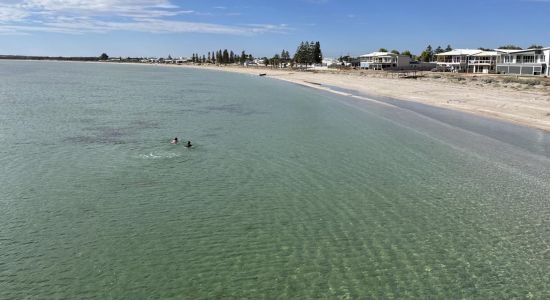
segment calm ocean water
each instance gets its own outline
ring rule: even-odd
[[[1,61],[0,74],[0,299],[402,299],[406,298],[465,299],[550,298],[550,136],[544,132],[485,120],[472,123],[467,115],[452,112],[434,113],[393,103],[385,105],[336,96],[265,78],[217,72],[147,66]],[[168,142],[175,136],[196,144],[191,150]]]

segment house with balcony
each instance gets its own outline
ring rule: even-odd
[[[406,55],[401,55],[393,53],[387,52],[373,52],[373,53],[362,55],[360,57],[360,68],[364,69],[383,70],[389,68],[401,68],[408,67],[411,61],[411,57]]]
[[[468,66],[467,73],[484,73],[486,74],[491,73],[495,73],[497,61],[500,55],[498,51],[479,51],[481,52],[468,56]]]
[[[435,61],[438,66],[446,68],[454,72],[467,72],[469,67],[469,59],[473,56],[481,53],[485,51],[474,49],[457,49],[450,51],[437,54]]]
[[[527,75],[540,76],[550,76],[550,47],[539,49],[515,50],[495,49],[500,54],[497,61],[496,67],[496,71],[501,74]]]

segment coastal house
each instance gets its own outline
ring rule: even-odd
[[[246,61],[245,61],[243,65],[246,67],[255,67],[260,66],[254,61],[248,60]]]
[[[257,65],[265,65],[265,60],[262,58],[255,58],[253,62]]]
[[[500,54],[497,61],[496,67],[496,71],[501,74],[527,75],[542,76],[550,76],[550,47],[539,49],[515,50],[496,49]]]
[[[411,57],[406,55],[401,55],[393,53],[387,52],[375,52],[359,56],[361,61],[360,68],[364,69],[383,70],[389,68],[397,68],[408,67],[411,61]]]
[[[481,50],[467,49],[456,49],[451,51],[436,54],[436,64],[441,67],[444,67],[454,72],[464,72],[468,71],[469,61],[472,56],[485,52]]]
[[[181,56],[179,58],[175,58],[170,61],[169,60],[165,60],[165,63],[171,63],[179,65],[190,62],[192,62],[192,60],[193,59]]]
[[[332,66],[341,65],[341,64],[337,59],[331,58],[323,58],[322,62],[322,66],[330,67]]]
[[[498,51],[480,51],[480,52],[469,56],[468,58],[467,73],[495,73],[497,61],[500,55]]]

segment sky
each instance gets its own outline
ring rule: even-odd
[[[285,49],[293,53],[301,41],[320,41],[324,56],[359,55],[375,51],[380,48],[406,50],[419,54],[427,45],[458,48],[495,48],[502,45],[513,44],[525,47],[535,44],[550,46],[550,0],[464,0],[460,1],[428,0],[407,1],[333,0],[233,0],[229,1],[211,0],[0,0],[0,54],[64,56],[98,56],[103,52],[112,57],[189,56],[193,53],[206,54],[210,51],[227,48],[236,52],[243,50],[257,57],[271,56]]]

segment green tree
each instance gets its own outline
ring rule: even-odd
[[[391,53],[399,55],[401,53],[399,51],[394,49],[395,50],[391,50]]]
[[[439,54],[445,52],[442,48],[441,46],[438,46],[434,52],[434,54]]]
[[[434,55],[431,45],[427,45],[429,46],[422,52],[420,56],[420,60],[423,62],[429,62],[433,61],[433,53]]]
[[[227,49],[224,49],[222,56],[222,61],[224,64],[228,64],[229,62],[229,53]]]
[[[229,63],[233,64],[235,62],[234,57],[235,59],[234,55],[234,52],[232,51],[230,51],[229,58]]]
[[[322,63],[323,57],[320,42],[318,41],[313,45],[312,54],[312,63],[314,63],[318,64]]]
[[[411,57],[411,59],[413,55],[412,54],[409,50],[406,50],[404,51],[400,54]]]
[[[387,52],[389,51],[385,48],[381,48],[377,51],[380,52]]]
[[[545,48],[541,45],[532,44],[532,45],[527,48],[528,49],[540,49]]]
[[[99,60],[103,60],[102,61],[108,60],[109,56],[105,53],[102,53],[99,58]]]
[[[453,49],[450,44],[448,45],[447,46],[445,50],[445,52],[449,52],[453,50]]]
[[[293,61],[298,64],[302,64],[305,63],[305,59],[304,55],[305,53],[304,48],[305,50],[305,46],[304,42],[300,42],[302,43],[298,46],[294,56]]]
[[[306,68],[313,60],[312,49],[312,45],[307,41],[306,40],[304,47],[304,61],[306,64]]]

